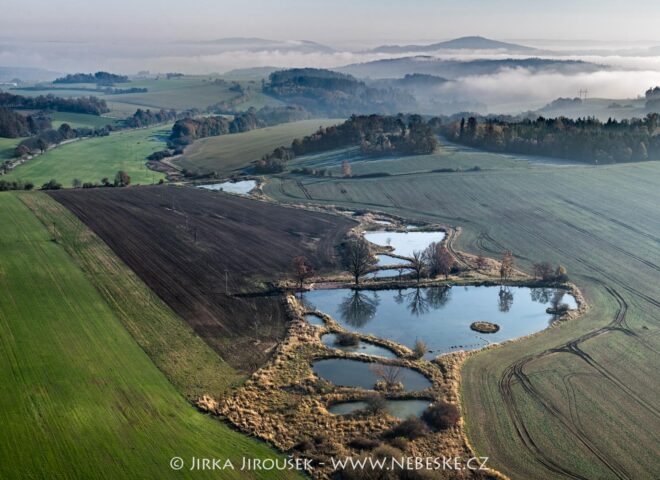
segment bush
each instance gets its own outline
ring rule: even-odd
[[[443,430],[456,425],[460,418],[460,413],[458,409],[455,405],[446,402],[440,401],[428,407],[422,415],[422,419],[433,428],[437,430]]]
[[[380,442],[376,440],[363,437],[358,437],[351,440],[348,444],[349,447],[358,450],[370,450],[380,445]]]
[[[335,345],[346,347],[357,346],[359,345],[360,341],[358,336],[352,333],[337,333],[335,340]]]
[[[41,190],[58,190],[62,188],[62,185],[55,180],[56,179],[51,179],[50,181],[42,185]]]
[[[386,407],[386,399],[381,395],[375,394],[371,396],[366,400],[367,406],[367,411],[371,413],[380,413],[384,411]]]
[[[417,360],[418,359],[422,358],[426,353],[428,349],[426,343],[422,340],[418,339],[415,343],[414,349],[413,350],[414,356]]]
[[[411,417],[411,418],[404,420],[390,430],[386,435],[387,438],[392,438],[401,437],[414,440],[423,436],[429,433],[429,430],[426,424],[420,419],[416,417]]]
[[[400,437],[395,437],[388,440],[388,444],[395,448],[399,449],[399,450],[403,451],[407,450],[409,442],[406,438]]]

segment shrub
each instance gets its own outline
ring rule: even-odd
[[[350,333],[337,333],[334,343],[339,346],[347,347],[354,346],[358,346],[360,341],[358,336],[354,334]]]
[[[407,450],[409,442],[406,438],[400,437],[395,437],[388,440],[389,445],[402,451],[403,451]]]
[[[367,410],[371,413],[379,413],[385,410],[386,406],[386,400],[383,396],[378,394],[371,395],[366,401],[367,405]]]
[[[427,408],[422,415],[423,420],[434,429],[439,430],[443,430],[456,425],[460,418],[460,413],[458,409],[455,405],[442,401],[435,403]]]
[[[380,442],[376,440],[363,437],[358,437],[351,440],[348,444],[348,446],[357,450],[370,450],[380,445]]]
[[[426,344],[423,340],[419,339],[417,339],[413,350],[414,356],[417,360],[423,357],[426,353],[428,349]]]
[[[386,433],[386,437],[389,438],[403,437],[412,440],[419,438],[429,433],[429,430],[426,424],[420,419],[416,417],[411,417],[401,422]]]

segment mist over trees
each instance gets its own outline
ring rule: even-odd
[[[408,93],[392,88],[377,88],[371,87],[349,75],[323,69],[307,68],[295,68],[271,73],[268,80],[263,86],[263,92],[288,103],[301,106],[312,113],[333,116],[347,116],[353,114],[380,113],[385,114],[392,114],[404,111],[416,111],[417,104],[415,98]]]

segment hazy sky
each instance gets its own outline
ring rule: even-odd
[[[199,40],[236,36],[254,36],[278,39],[308,39],[340,46],[355,42],[364,44],[373,43],[446,39],[466,35],[480,35],[504,39],[586,39],[612,41],[659,41],[660,2],[656,0],[639,0],[632,2],[613,0],[338,0],[326,1],[302,0],[103,0],[0,0],[0,38],[26,40],[65,40],[88,41],[113,39],[144,38],[177,40],[188,38]]]

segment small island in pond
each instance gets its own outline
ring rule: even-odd
[[[498,332],[500,328],[499,325],[493,323],[482,321],[473,322],[469,327],[473,330],[482,333],[494,333]]]

